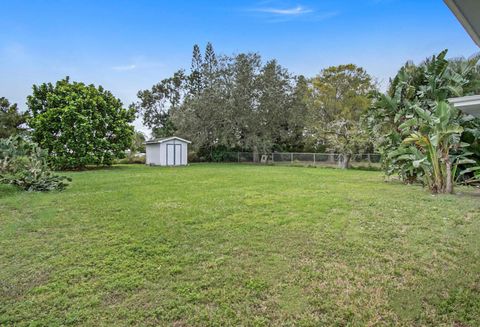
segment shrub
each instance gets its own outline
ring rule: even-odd
[[[189,151],[188,156],[188,162],[200,162],[198,155],[199,154],[195,151]]]
[[[142,155],[129,155],[124,158],[118,159],[114,162],[117,164],[145,164],[146,162],[146,160],[145,155],[141,156]]]
[[[0,181],[1,183],[14,185],[26,191],[40,191],[63,190],[71,179],[64,176],[55,175],[50,169],[47,163],[48,154],[34,143],[19,136],[15,136],[7,139],[0,139]]]

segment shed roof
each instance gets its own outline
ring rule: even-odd
[[[182,138],[174,136],[170,137],[164,138],[158,138],[150,140],[145,142],[145,144],[156,144],[163,143],[167,141],[174,140],[179,140],[190,144],[192,142],[187,140],[186,140]]]

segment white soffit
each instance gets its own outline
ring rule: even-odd
[[[480,46],[480,0],[444,0],[444,1],[471,37],[476,44]]]
[[[480,95],[476,95],[472,96],[468,96],[453,98],[449,99],[449,102],[456,108],[457,108],[466,113],[472,115],[476,117],[480,117]]]

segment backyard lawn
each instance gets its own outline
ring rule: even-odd
[[[69,173],[74,181],[66,191],[58,193],[23,193],[9,186],[0,186],[0,325],[166,325],[170,326],[293,325],[311,326],[316,325],[411,325],[480,326],[480,194],[460,189],[463,195],[433,196],[419,187],[385,182],[380,172],[336,169],[217,164],[200,164],[181,168],[161,168],[136,165]]]

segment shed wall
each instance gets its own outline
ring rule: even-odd
[[[187,165],[188,163],[188,143],[183,142],[182,149],[182,165]]]
[[[160,148],[158,144],[147,144],[146,147],[146,164],[158,165],[162,165],[161,164],[160,158],[161,160],[160,152]]]
[[[161,166],[165,166],[167,165],[166,156],[166,147],[165,143],[161,143],[159,144],[160,158],[160,164]]]
[[[182,147],[179,156],[181,158],[176,157],[175,164],[176,166],[181,165],[188,165],[188,143],[179,140],[175,140],[166,141],[166,142],[151,144],[146,144],[146,164],[153,165],[167,166],[167,149],[168,145],[177,146],[174,151],[178,151],[178,144]]]

